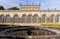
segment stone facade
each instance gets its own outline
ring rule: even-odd
[[[0,23],[9,24],[17,24],[26,26],[30,25],[29,26],[35,25],[33,26],[41,26],[38,24],[43,23],[60,23],[60,10],[40,10],[40,4],[29,4],[31,5],[27,4],[21,4],[20,9],[21,10],[0,10]],[[3,19],[3,20],[2,21],[2,19]],[[6,20],[7,20],[7,21],[6,22]]]

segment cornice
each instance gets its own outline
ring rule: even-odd
[[[0,10],[0,12],[28,12],[33,11],[31,12],[39,11],[41,10]]]
[[[39,10],[42,12],[60,12],[60,10]]]
[[[60,12],[60,10],[0,10],[0,12]]]

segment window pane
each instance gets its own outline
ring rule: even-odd
[[[5,18],[5,22],[8,23],[10,22],[10,16],[8,14]]]
[[[38,23],[38,15],[35,15],[34,18],[34,23]]]
[[[28,23],[32,23],[32,16],[30,14],[28,17]]]
[[[0,23],[3,23],[4,19],[4,18],[1,14],[0,19]]]
[[[55,19],[55,16],[51,15],[53,16],[50,16],[50,22],[53,23]]]
[[[26,23],[26,16],[24,14],[22,17],[22,23]]]
[[[18,15],[16,15],[13,17],[14,21],[13,19],[14,23],[18,23]]]
[[[60,16],[57,16],[56,18],[56,22],[60,23]]]
[[[42,23],[45,23],[47,18],[46,17],[44,14],[42,17]]]

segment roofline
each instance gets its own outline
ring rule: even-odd
[[[26,12],[33,11],[31,12],[35,11],[44,12],[60,12],[60,10],[0,10],[0,12]]]
[[[42,12],[60,12],[60,10],[39,10]]]

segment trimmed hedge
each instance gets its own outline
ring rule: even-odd
[[[14,26],[18,26],[20,25],[9,24],[0,24],[1,28],[3,26],[7,26],[9,27],[12,26],[10,27]]]
[[[56,23],[42,23],[41,26],[60,26],[60,24]]]

